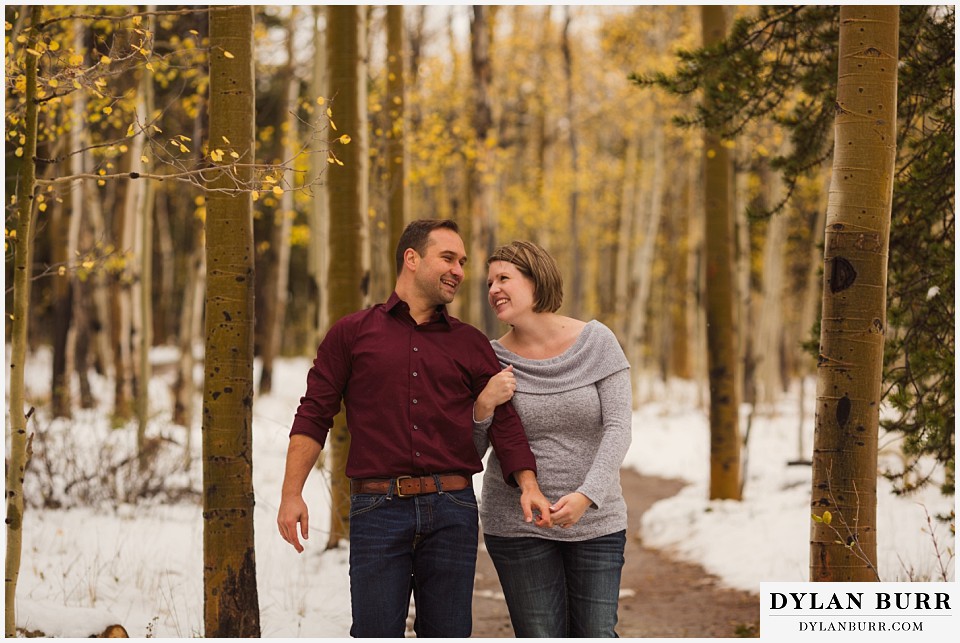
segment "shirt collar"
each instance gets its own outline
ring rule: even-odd
[[[391,313],[400,306],[403,305],[401,309],[409,315],[409,305],[401,299],[395,290],[385,304],[386,311]],[[446,306],[442,304],[436,307],[434,315],[429,322],[439,321],[443,321],[449,326],[451,323],[449,313]]]

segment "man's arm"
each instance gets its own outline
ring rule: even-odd
[[[551,504],[546,498],[541,491],[534,471],[527,469],[514,472],[514,478],[522,492],[520,502],[526,523],[533,522],[539,527],[547,528],[552,527]],[[540,515],[534,515],[535,511]]]
[[[281,494],[281,501],[277,521],[281,536],[295,548],[298,553],[303,551],[297,532],[297,524],[300,524],[300,533],[305,540],[309,539],[308,530],[309,526],[308,509],[302,495],[304,484],[321,451],[321,445],[313,438],[300,434],[290,436],[286,460],[285,471]]]

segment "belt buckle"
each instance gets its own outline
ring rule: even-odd
[[[396,496],[400,498],[412,496],[417,494],[403,494],[401,490],[401,480],[409,479],[413,479],[414,476],[407,475],[405,476],[400,476],[396,478]]]

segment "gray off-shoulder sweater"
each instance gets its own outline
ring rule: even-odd
[[[494,339],[492,345],[501,364],[514,366],[517,388],[512,401],[523,423],[530,446],[536,458],[539,486],[549,501],[553,502],[577,490],[592,500],[592,504],[578,523],[570,528],[543,529],[524,522],[519,502],[520,490],[504,484],[499,461],[491,452],[484,474],[480,506],[483,533],[506,537],[535,536],[553,540],[581,541],[617,532],[627,528],[626,506],[621,489],[619,470],[631,440],[631,389],[628,362],[612,331],[600,322],[593,320],[588,322],[573,345],[559,356],[542,360],[527,359],[509,351]],[[474,441],[482,458],[488,447],[487,430],[492,420],[474,423]]]

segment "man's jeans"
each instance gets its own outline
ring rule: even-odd
[[[418,637],[469,637],[472,630],[472,600],[479,530],[477,502],[472,487],[463,490],[397,498],[393,491],[385,495],[360,494],[351,496],[350,553],[350,582],[353,620],[351,637],[403,637],[411,592],[413,592],[416,614],[414,628]]]
[[[617,612],[621,573],[624,562],[625,530],[616,533],[584,541],[573,542],[553,541],[535,537],[510,537],[484,536],[486,547],[496,567],[505,596],[516,637],[616,637]]]

